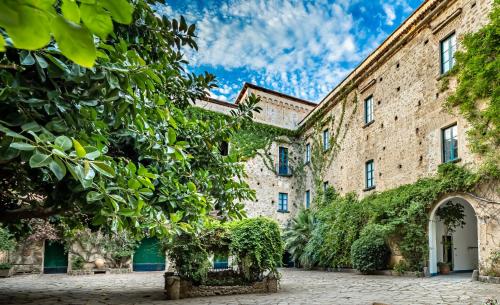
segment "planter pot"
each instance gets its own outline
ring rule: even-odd
[[[105,261],[103,259],[99,258],[95,260],[94,263],[97,269],[103,269],[105,264]]]
[[[0,277],[10,277],[13,273],[13,268],[9,268],[11,269],[0,269]]]
[[[440,264],[439,266],[439,270],[440,274],[445,275],[449,274],[450,272],[450,266],[447,264]]]

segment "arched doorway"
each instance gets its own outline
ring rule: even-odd
[[[431,212],[429,223],[429,271],[431,275],[437,275],[439,272],[437,265],[439,262],[448,261],[452,262],[452,271],[457,272],[465,272],[477,269],[479,260],[478,225],[477,217],[473,207],[466,199],[461,196],[450,196],[438,202]],[[463,207],[465,226],[456,228],[456,230],[451,236],[444,236],[444,226],[443,222],[436,214],[439,208],[450,202],[455,204],[459,204]]]

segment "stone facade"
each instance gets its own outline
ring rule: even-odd
[[[269,152],[274,161],[278,159],[278,147],[284,145],[290,146],[290,162],[302,163],[304,159],[304,146],[309,143],[315,149],[321,149],[321,134],[327,128],[338,149],[331,148],[324,154],[332,154],[332,160],[321,173],[314,172],[310,163],[305,165],[303,172],[287,177],[281,177],[263,165],[262,157],[258,155],[247,163],[248,183],[257,191],[257,201],[244,203],[249,216],[266,215],[274,218],[284,225],[304,205],[305,191],[309,189],[312,199],[319,183],[326,182],[342,194],[354,191],[360,197],[415,182],[420,178],[435,175],[439,165],[443,163],[442,133],[443,129],[456,124],[458,133],[458,164],[475,169],[481,162],[480,157],[469,150],[466,134],[469,126],[465,119],[449,112],[442,107],[444,101],[456,86],[456,81],[451,79],[448,88],[443,87],[441,68],[441,41],[455,33],[459,48],[462,35],[477,30],[487,23],[493,0],[430,0],[424,2],[408,19],[340,84],[327,95],[314,109],[295,99],[245,85],[236,101],[240,103],[251,91],[261,96],[265,111],[256,118],[258,122],[299,131],[299,137],[284,144],[280,141],[273,144]],[[500,206],[463,194],[455,194],[455,198],[466,200],[472,207],[477,218],[479,266],[488,266],[488,258],[493,251],[500,249]],[[494,186],[482,187],[476,195],[493,202],[500,202],[497,181]],[[280,192],[289,193],[289,213],[278,213],[276,203]],[[374,187],[367,188],[365,178],[365,163],[371,159],[374,165]],[[373,121],[366,125],[364,103],[370,96],[373,101]],[[295,123],[297,117],[303,117],[299,124]],[[226,103],[228,109],[235,105]],[[218,103],[219,108],[225,104]]]

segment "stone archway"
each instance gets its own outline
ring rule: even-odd
[[[466,196],[462,195],[450,195],[443,198],[435,205],[430,214],[428,231],[429,239],[429,271],[431,275],[438,275],[437,263],[443,261],[443,249],[444,227],[438,216],[436,216],[436,211],[444,204],[450,201],[461,204],[464,208],[465,218],[466,225],[462,228],[458,228],[453,235],[451,259],[453,264],[453,271],[460,272],[470,271],[478,269],[479,259],[479,227],[478,218],[474,206],[475,202]]]

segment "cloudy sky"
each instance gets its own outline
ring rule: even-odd
[[[233,101],[245,81],[311,101],[318,102],[399,25],[407,17],[421,4],[423,0],[321,0],[317,1],[297,0],[221,0],[207,1],[167,0],[166,4],[157,8],[158,12],[169,17],[185,16],[189,23],[196,23],[199,49],[199,53],[187,54],[190,64],[190,69],[199,72],[207,71],[216,75],[220,87],[212,93],[213,97],[223,100]]]

